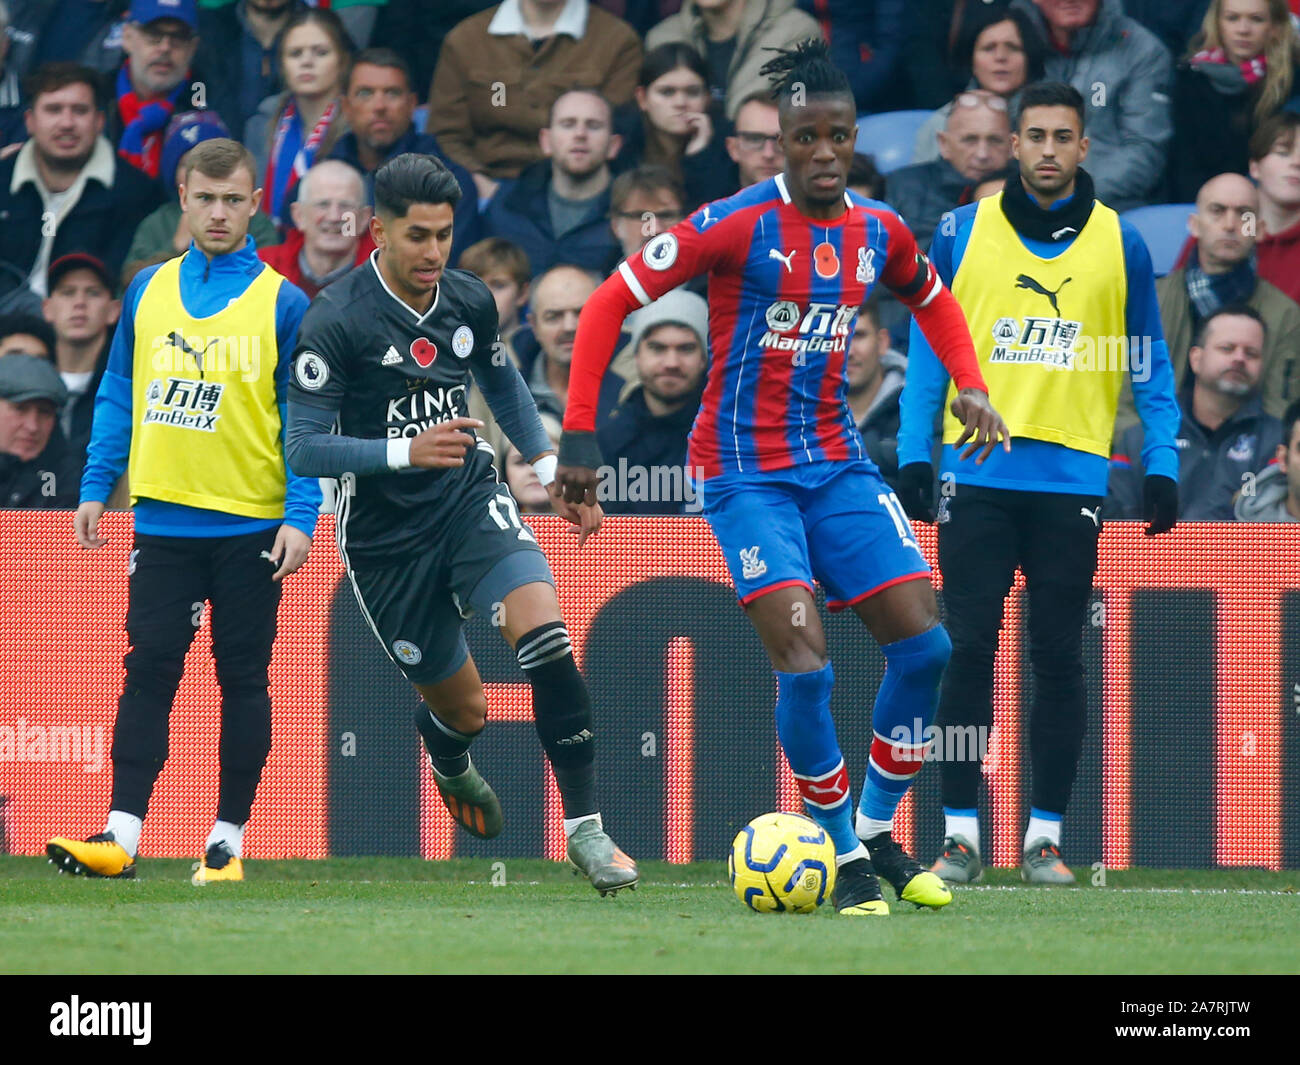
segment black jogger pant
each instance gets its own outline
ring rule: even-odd
[[[239,824],[246,823],[271,743],[271,715],[268,670],[275,633],[281,586],[270,579],[276,568],[261,552],[271,552],[279,527],[275,527],[250,534],[217,538],[135,535],[130,560],[127,630],[130,648],[125,658],[126,677],[115,726],[113,746],[114,780],[112,807],[144,818],[157,777],[168,755],[170,710],[184,670],[184,659],[202,619],[205,600],[211,607],[213,656],[221,692],[220,785],[217,819]]]
[[[938,554],[952,655],[941,689],[937,720],[938,726],[993,726],[993,672],[1004,605],[1018,566],[1024,570],[1028,590],[1030,654],[1033,688],[1029,728],[1033,807],[1064,814],[1074,782],[1086,724],[1086,699],[1082,663],[1082,632],[1096,569],[1102,498],[1093,496],[1006,490],[959,485],[946,502],[948,520],[938,525]],[[949,808],[976,808],[981,766],[976,756],[965,761],[942,761],[942,803]]]

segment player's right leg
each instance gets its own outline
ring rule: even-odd
[[[168,717],[183,672],[185,655],[201,621],[207,590],[206,568],[200,555],[202,544],[185,538],[162,537],[136,533],[129,559],[127,632],[130,649],[125,658],[126,676],[118,708],[111,753],[114,775],[110,812],[104,830],[83,840],[61,835],[50,840],[46,848],[50,861],[62,872],[98,877],[123,878],[133,877],[141,830],[156,779],[168,756]]]
[[[779,475],[741,479],[726,476],[706,481],[702,492],[705,514],[723,552],[740,599],[765,648],[776,677],[778,689],[776,716],[778,737],[793,772],[808,813],[830,835],[836,850],[838,873],[834,900],[837,912],[849,915],[883,915],[889,912],[867,853],[854,833],[849,780],[830,712],[833,672],[826,654],[825,636],[812,596],[812,575],[802,521],[791,483]]]
[[[993,724],[993,673],[1005,601],[1013,582],[1019,558],[1021,532],[1015,514],[1007,508],[1022,494],[960,485],[949,499],[949,520],[938,526],[938,561],[943,578],[946,624],[954,648],[941,686],[936,723],[944,736],[978,737],[982,729],[986,736]],[[945,758],[940,762],[945,829],[944,849],[931,870],[950,883],[970,883],[982,876],[981,841],[977,808],[981,776],[980,743],[965,743],[962,760],[953,759],[945,744]]]
[[[461,616],[445,580],[446,558],[440,543],[422,552],[385,561],[382,565],[353,566],[341,551],[361,611],[384,650],[426,701],[416,710],[415,722],[426,746],[435,784],[455,821],[478,838],[492,838],[502,830],[503,818],[499,801],[473,765],[467,750],[486,722],[486,702],[480,678],[464,640]]]

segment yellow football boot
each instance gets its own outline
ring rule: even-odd
[[[194,886],[204,886],[210,883],[226,881],[240,881],[244,879],[241,859],[235,856],[225,843],[216,843],[209,847],[200,862],[195,865],[191,881]]]
[[[50,862],[62,873],[101,878],[133,878],[136,874],[135,859],[108,833],[100,833],[81,841],[65,837],[56,837],[47,842],[46,851]]]
[[[887,831],[865,841],[875,869],[892,885],[899,900],[912,903],[918,907],[937,909],[947,905],[952,901],[952,894],[939,876],[927,870],[914,858],[906,853]]]

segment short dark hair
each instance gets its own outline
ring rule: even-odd
[[[1282,442],[1289,451],[1296,427],[1300,422],[1300,399],[1292,401],[1283,414],[1283,435]]]
[[[354,56],[344,84],[345,93],[351,90],[351,78],[360,65],[369,65],[400,70],[404,77],[408,92],[411,88],[412,78],[410,65],[396,50],[385,47],[368,47]]]
[[[951,63],[953,67],[969,69],[973,67],[974,51],[979,37],[990,27],[1008,21],[1013,22],[1017,27],[1026,59],[1026,83],[1036,82],[1044,76],[1046,49],[1043,39],[1027,14],[1019,9],[987,5],[978,8],[969,21],[963,26],[951,52]]]
[[[1284,148],[1289,151],[1293,148],[1297,131],[1300,127],[1300,114],[1289,111],[1282,111],[1263,120],[1252,134],[1248,143],[1249,158],[1251,162],[1256,162],[1270,154],[1278,143],[1282,142]]]
[[[859,317],[865,317],[871,322],[873,330],[881,328],[879,288],[875,287],[870,293],[859,309]]]
[[[1072,86],[1063,82],[1041,81],[1026,85],[1022,91],[1015,115],[1013,129],[1018,131],[1027,110],[1034,107],[1069,107],[1078,114],[1080,135],[1085,129],[1085,102],[1079,91]]]
[[[39,96],[48,93],[57,91],[69,85],[84,84],[90,88],[96,109],[101,111],[105,109],[106,101],[104,81],[100,74],[92,68],[75,62],[58,61],[44,63],[27,76],[24,86],[29,109],[34,107]]]
[[[685,198],[682,182],[666,167],[656,164],[642,164],[619,175],[610,185],[610,207],[612,214],[621,211],[633,193],[653,194],[662,191],[670,192],[684,208]]]
[[[462,193],[459,183],[447,166],[434,156],[408,152],[395,157],[380,167],[374,174],[374,198],[378,213],[394,218],[404,218],[413,204],[448,204],[454,209],[461,198]]]
[[[1193,343],[1195,347],[1203,348],[1207,339],[1211,323],[1219,318],[1229,316],[1239,316],[1249,318],[1255,321],[1260,325],[1265,341],[1268,335],[1268,326],[1260,312],[1250,305],[1243,303],[1229,303],[1221,306],[1204,318],[1197,329]]]
[[[873,156],[855,152],[850,165],[846,182],[846,186],[863,185],[867,187],[869,199],[883,199],[885,187],[885,176],[878,170]]]
[[[0,345],[10,336],[21,334],[34,336],[44,344],[51,359],[55,356],[57,339],[52,325],[40,316],[24,312],[14,312],[0,315]]]
[[[764,49],[777,52],[759,71],[760,76],[769,77],[772,84],[771,97],[781,103],[788,103],[794,95],[796,85],[801,85],[806,96],[827,95],[845,96],[854,101],[852,86],[847,77],[832,61],[828,43],[821,37],[811,37],[797,43],[792,49]]]
[[[259,186],[255,160],[249,149],[239,142],[229,138],[211,138],[201,142],[187,152],[184,158],[183,180],[188,186],[191,173],[196,170],[204,176],[220,179],[230,177],[240,166],[248,170],[254,190]]]

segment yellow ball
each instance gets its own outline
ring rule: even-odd
[[[821,827],[803,815],[788,813],[769,813],[756,818],[743,828],[733,842],[728,859],[729,877],[737,897],[750,908],[761,913],[811,913],[833,893],[836,874],[834,843]]]

